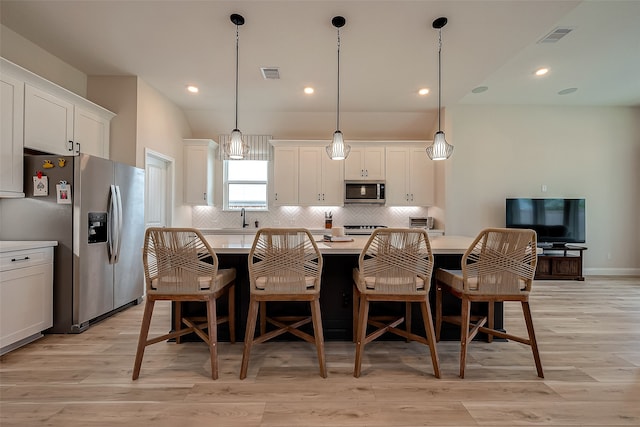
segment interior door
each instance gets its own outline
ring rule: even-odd
[[[152,155],[146,155],[146,188],[145,207],[146,227],[163,227],[169,224],[167,213],[168,209],[169,169],[170,165],[168,161],[164,160]]]

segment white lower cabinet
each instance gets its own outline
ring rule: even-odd
[[[53,246],[41,248],[1,252],[0,257],[0,354],[4,354],[41,336],[41,332],[53,326]]]
[[[386,206],[430,206],[434,204],[434,171],[433,162],[428,157],[423,147],[388,147],[386,149]]]
[[[344,202],[344,165],[343,161],[335,160],[330,159],[327,155],[324,147],[300,147],[299,156],[299,205],[304,206],[341,206]]]

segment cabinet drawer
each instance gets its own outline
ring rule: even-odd
[[[44,264],[53,263],[53,247],[46,247],[44,248],[32,249],[7,252],[0,254],[0,271],[7,271],[21,268],[25,268]]]

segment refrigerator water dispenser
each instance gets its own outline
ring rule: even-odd
[[[107,212],[88,212],[88,243],[96,243],[107,242],[108,235],[107,232]]]

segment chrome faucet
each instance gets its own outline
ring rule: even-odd
[[[242,228],[246,228],[248,225],[248,223],[246,221],[246,213],[245,208],[242,208],[241,210],[242,224]]]

